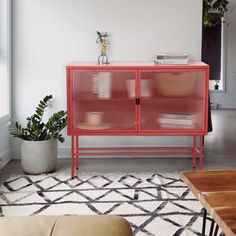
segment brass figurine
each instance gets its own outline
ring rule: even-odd
[[[105,33],[97,31],[98,37],[96,41],[96,43],[98,43],[99,44],[101,53],[100,54],[98,57],[98,64],[109,64],[108,60],[107,51],[107,45],[109,44],[107,39],[108,35],[106,31]]]

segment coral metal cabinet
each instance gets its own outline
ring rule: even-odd
[[[73,63],[67,66],[67,99],[68,121],[68,135],[71,135],[71,163],[72,177],[74,177],[74,169],[79,167],[79,156],[107,156],[136,155],[150,156],[163,155],[167,156],[174,155],[191,155],[193,167],[196,167],[196,157],[199,156],[199,168],[202,169],[202,145],[203,135],[207,134],[208,100],[208,86],[209,66],[201,62],[192,62],[187,65],[155,65],[150,62],[145,63],[137,62],[125,63],[114,63],[107,65],[98,65],[95,63]],[[85,148],[79,147],[79,135],[144,135],[193,136],[193,144],[189,147],[118,147]],[[200,142],[196,142],[199,136]]]

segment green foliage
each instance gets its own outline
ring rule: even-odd
[[[229,4],[228,0],[203,0],[203,23],[204,27],[211,27],[217,24],[221,24],[221,21],[215,21],[214,19],[214,15],[211,13],[217,13],[221,15],[222,18],[224,15],[228,10],[228,4]]]
[[[18,122],[12,122],[10,132],[13,137],[17,137],[24,140],[35,141],[39,141],[53,139],[57,139],[61,142],[64,142],[64,138],[60,133],[62,129],[66,127],[67,123],[67,113],[63,110],[55,113],[48,119],[47,123],[44,123],[42,119],[49,102],[54,97],[51,95],[46,95],[43,100],[41,100],[36,108],[35,112],[36,113],[31,116],[26,118],[27,122],[27,126],[23,128]]]

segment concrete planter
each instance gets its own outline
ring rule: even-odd
[[[21,159],[22,167],[24,172],[30,174],[40,174],[50,172],[56,169],[57,161],[57,140],[34,141],[27,141],[23,140],[21,148]]]

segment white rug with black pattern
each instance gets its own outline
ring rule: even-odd
[[[68,175],[55,174],[34,176],[30,175],[15,175],[6,180],[0,188],[0,216],[21,215],[60,215],[73,214],[77,215],[88,214],[113,214],[125,217],[130,223],[136,236],[176,236],[201,235],[202,219],[202,207],[199,203],[179,178],[179,174],[157,174],[159,173],[131,174],[83,175],[72,180]]]

